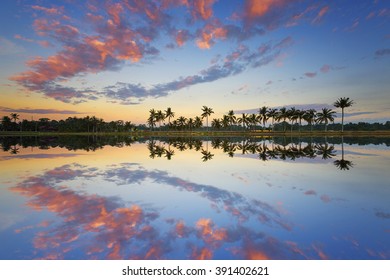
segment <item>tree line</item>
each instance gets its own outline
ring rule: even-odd
[[[170,130],[181,131],[208,130],[243,131],[263,130],[274,131],[301,130],[308,131],[323,129],[327,131],[328,129],[344,131],[344,109],[352,106],[355,102],[347,97],[343,97],[335,101],[333,105],[337,108],[341,108],[342,117],[341,125],[333,123],[337,112],[329,108],[322,108],[318,113],[315,109],[301,110],[294,107],[288,108],[284,107],[277,109],[264,106],[260,108],[257,113],[247,114],[248,113],[236,114],[231,110],[220,118],[212,118],[209,127],[209,118],[214,112],[212,108],[205,106],[202,107],[200,116],[191,117],[187,118],[183,116],[175,117],[175,112],[169,107],[165,110],[160,110],[150,109],[146,125],[136,125],[129,121],[120,120],[107,122],[100,118],[93,116],[88,116],[80,118],[76,117],[69,117],[64,120],[51,120],[48,118],[41,118],[37,120],[19,120],[20,115],[16,113],[12,113],[8,116],[1,117],[0,131],[24,131],[47,132],[85,132],[89,133],[108,132],[130,132],[140,130],[163,131]],[[376,123],[372,124],[361,122],[357,124],[349,124],[345,125],[345,130],[386,130],[390,129],[390,121],[383,124]]]
[[[314,126],[317,124],[323,125],[326,132],[329,124],[334,122],[336,116],[336,112],[329,108],[323,108],[318,112],[314,109],[302,110],[292,107],[288,109],[285,107],[278,109],[263,106],[255,113],[250,114],[244,113],[237,115],[231,110],[221,118],[213,118],[211,121],[211,127],[215,130],[257,130],[257,129],[274,131],[280,129],[285,132],[289,126],[291,132],[295,126],[300,132],[302,128],[302,122],[305,121],[312,131]],[[149,112],[149,116],[147,120],[147,124],[151,130],[196,130],[202,128],[204,119],[206,120],[206,130],[209,130],[209,118],[214,112],[212,108],[205,106],[201,107],[202,112],[200,116],[191,117],[187,118],[183,116],[173,119],[176,115],[169,106],[165,111],[152,109]],[[343,97],[336,100],[333,105],[337,108],[341,108],[342,118],[341,130],[344,131],[344,109],[352,106],[355,102],[347,97]],[[164,122],[168,119],[168,123]],[[269,125],[267,129],[267,122]]]

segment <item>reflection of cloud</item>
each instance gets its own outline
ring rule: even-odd
[[[272,227],[272,233],[277,225],[279,230],[284,229],[291,230],[291,225],[282,218],[282,213],[270,205],[257,199],[252,199],[208,185],[197,184],[171,175],[162,170],[147,170],[137,164],[124,163],[120,165],[111,165],[104,169],[90,168],[76,164],[66,165],[49,170],[40,175],[28,177],[10,190],[28,198],[27,205],[37,211],[45,210],[57,216],[52,222],[45,221],[36,226],[21,227],[17,232],[33,232],[33,244],[36,258],[51,259],[76,258],[83,259],[166,259],[171,258],[210,259],[217,258],[228,259],[232,258],[243,259],[330,259],[322,245],[304,245],[290,241],[282,241],[264,232],[265,225]],[[228,224],[220,225],[210,217],[197,217],[188,224],[180,213],[174,217],[161,217],[162,212],[140,203],[124,203],[121,199],[114,197],[105,197],[73,190],[66,187],[70,181],[75,182],[81,181],[94,183],[104,181],[113,182],[119,185],[153,182],[170,186],[180,191],[200,195],[234,218]]]
[[[375,215],[376,216],[379,218],[384,219],[390,219],[390,213],[382,212],[376,212]]]
[[[274,223],[288,230],[291,230],[291,225],[281,219],[279,211],[267,203],[257,200],[250,200],[237,193],[226,191],[212,186],[199,184],[187,181],[177,177],[170,176],[167,172],[156,170],[148,171],[137,165],[133,164],[122,164],[122,167],[117,167],[105,171],[104,175],[106,180],[114,182],[119,185],[139,183],[139,184],[146,180],[151,180],[158,183],[168,185],[180,190],[198,194],[202,197],[208,199],[212,204],[229,212],[232,216],[237,218],[241,221],[245,221],[255,216],[260,221],[267,224],[272,224]]]
[[[390,55],[390,49],[380,49],[376,51],[375,54],[377,57],[388,55]]]
[[[241,211],[256,215],[258,211],[263,211],[262,215],[277,221],[272,215],[277,215],[271,207],[263,202],[253,200],[254,207],[238,194],[230,194],[225,190],[218,194],[218,189],[210,186],[197,185],[174,177],[168,177],[166,173],[161,171],[153,171],[149,173],[141,168],[132,175],[132,171],[114,167],[103,172],[92,168],[88,168],[78,165],[67,165],[47,171],[39,176],[30,176],[10,190],[29,198],[28,206],[38,211],[46,210],[57,215],[62,220],[51,223],[46,222],[36,226],[22,228],[15,233],[31,230],[37,230],[33,243],[38,253],[37,258],[51,259],[74,258],[73,252],[76,248],[84,250],[81,258],[116,259],[155,259],[166,258],[172,250],[172,243],[178,238],[188,240],[186,258],[201,259],[208,259],[213,258],[215,252],[224,248],[225,254],[229,243],[232,252],[239,258],[256,258],[260,256],[257,248],[248,245],[249,240],[260,243],[266,236],[241,225],[226,228],[220,227],[209,218],[200,218],[192,225],[186,225],[183,220],[170,219],[169,223],[173,228],[164,233],[158,230],[152,223],[160,216],[156,211],[134,204],[124,207],[117,198],[109,197],[101,197],[71,190],[64,186],[68,181],[82,178],[86,180],[102,176],[109,180],[121,183],[125,180],[140,182],[147,178],[163,183],[167,183],[190,192],[197,192],[215,203],[224,199],[224,206],[228,207],[236,201],[243,204]],[[270,258],[287,258],[289,257],[270,253]],[[283,244],[271,239],[274,246]],[[137,166],[124,164],[128,169]],[[224,209],[229,213],[234,214],[230,209]],[[278,251],[291,251],[285,248]]]

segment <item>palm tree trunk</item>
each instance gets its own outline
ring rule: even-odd
[[[344,121],[344,108],[342,108],[342,132],[343,134],[343,129],[344,123],[343,125]]]

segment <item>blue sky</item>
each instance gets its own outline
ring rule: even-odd
[[[331,1],[253,0],[238,1],[210,0],[180,0],[146,1],[134,0],[44,1],[7,1],[2,2],[0,42],[0,103],[0,113],[16,112],[26,119],[44,117],[57,119],[75,115],[81,116],[94,115],[109,120],[130,120],[136,123],[144,123],[151,108],[163,110],[170,106],[177,116],[193,117],[200,114],[202,105],[214,108],[214,117],[220,117],[229,110],[255,112],[260,106],[310,108],[330,107],[338,97],[349,97],[356,102],[347,112],[346,121],[385,121],[390,119],[389,108],[390,7],[387,1]]]

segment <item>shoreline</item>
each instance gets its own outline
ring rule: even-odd
[[[19,137],[28,136],[66,136],[123,136],[146,137],[284,137],[320,136],[343,137],[390,137],[390,130],[385,131],[343,131],[345,132],[337,131],[312,131],[314,132],[306,131],[291,131],[282,132],[278,131],[274,132],[268,131],[143,131],[121,132],[99,132],[95,133],[87,132],[54,132],[8,131],[0,131],[0,136],[21,136]]]

